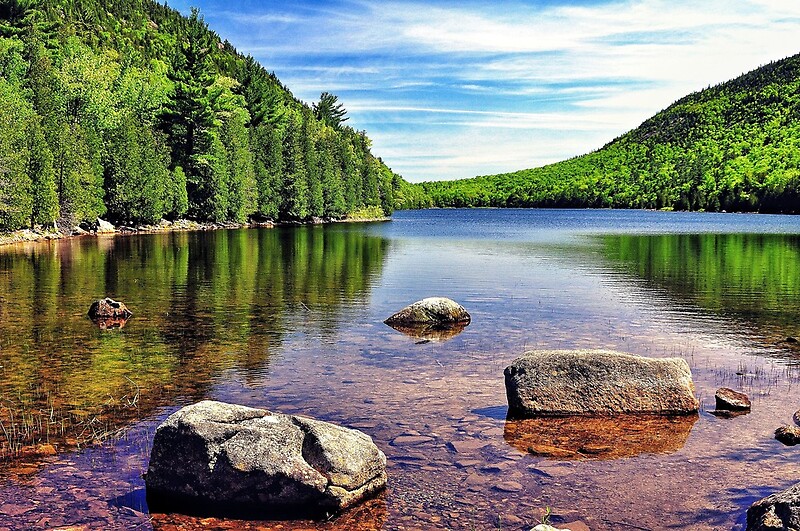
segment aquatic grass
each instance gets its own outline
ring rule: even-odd
[[[118,427],[131,417],[139,417],[140,391],[139,385],[126,377],[132,389],[118,398],[110,396],[105,403],[93,404],[70,403],[63,400],[58,393],[54,392],[41,383],[31,384],[24,395],[20,390],[14,397],[0,396],[0,462],[8,462],[24,456],[49,455],[55,453],[57,448],[79,448],[103,441],[119,433],[123,428]]]

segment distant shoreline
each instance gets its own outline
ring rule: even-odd
[[[105,235],[127,235],[150,234],[173,232],[188,232],[222,230],[249,228],[270,228],[310,226],[343,223],[362,223],[391,221],[391,217],[379,217],[375,218],[363,218],[329,219],[315,218],[311,221],[303,222],[272,222],[232,223],[228,222],[216,223],[185,220],[179,220],[172,222],[163,221],[155,225],[147,225],[131,226],[123,225],[117,226],[112,230],[104,230],[78,231],[67,233],[54,229],[24,229],[0,234],[0,247],[18,244],[37,243],[86,237],[93,237]]]

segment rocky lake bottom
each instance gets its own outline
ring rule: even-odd
[[[571,529],[743,529],[745,513],[752,502],[800,481],[796,447],[786,447],[772,436],[800,407],[800,346],[787,339],[800,336],[800,221],[796,217],[600,211],[455,211],[398,212],[391,223],[86,238],[0,248],[0,441],[5,460],[0,471],[0,528],[139,529],[482,529],[528,530],[548,515],[553,525],[571,524]],[[388,487],[383,494],[328,521],[245,521],[149,512],[141,473],[145,472],[156,426],[179,407],[207,398],[317,418],[367,432],[388,458]],[[527,349],[614,349],[651,357],[682,357],[690,364],[701,409],[696,417],[509,421],[502,370]],[[381,321],[407,304],[430,295],[450,296],[470,310],[473,322],[454,337],[413,337],[389,328]],[[107,295],[126,302],[135,315],[121,329],[99,330],[85,315],[91,300]],[[724,386],[747,393],[753,404],[751,413],[724,419],[713,415],[715,390]]]

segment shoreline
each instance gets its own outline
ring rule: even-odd
[[[103,222],[106,228],[102,228],[99,223],[96,230],[88,230],[78,229],[67,233],[54,229],[24,229],[0,234],[0,247],[22,244],[66,240],[90,236],[95,237],[103,235],[129,235],[154,234],[172,232],[186,232],[224,230],[248,228],[271,228],[313,226],[346,223],[390,222],[392,217],[385,217],[369,218],[329,219],[315,218],[307,222],[274,222],[270,221],[243,223],[223,222],[219,223],[211,222],[199,222],[183,219],[172,222],[163,220],[159,224],[134,226],[122,225],[111,227],[107,222]]]

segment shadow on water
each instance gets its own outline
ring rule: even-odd
[[[390,250],[388,241],[361,232],[310,228],[240,230],[76,239],[0,250],[0,424],[0,459],[47,454],[104,439],[163,405],[203,398],[219,373],[233,366],[260,379],[269,371],[270,358],[281,347],[284,336],[298,330],[325,338],[362,308]],[[122,327],[97,327],[85,316],[91,301],[108,295],[125,302],[137,315]]]

